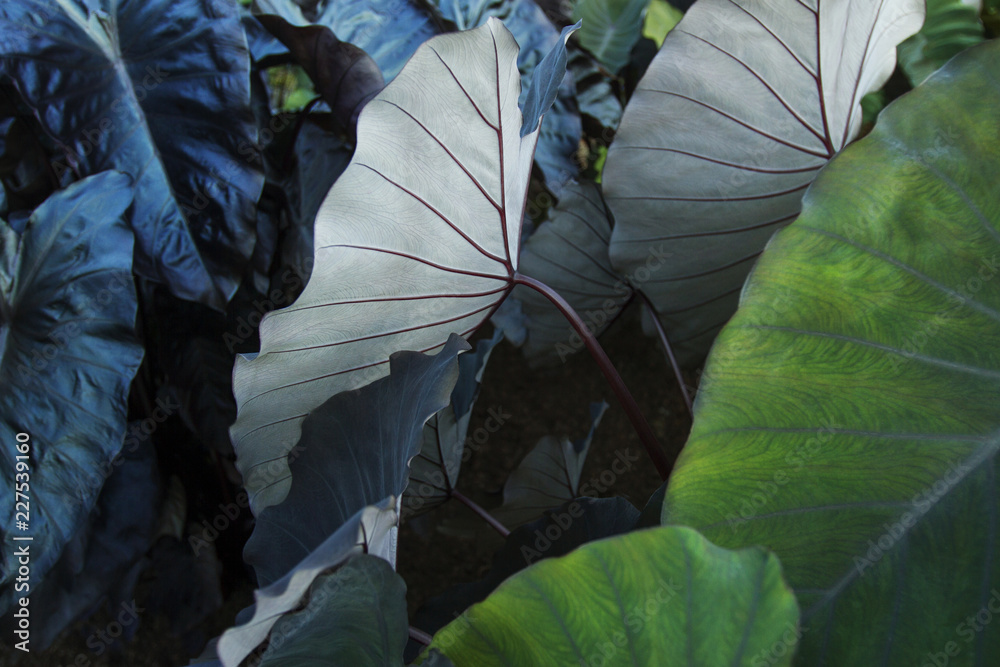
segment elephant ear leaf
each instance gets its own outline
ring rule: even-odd
[[[4,34],[0,73],[13,79],[25,100],[66,155],[57,166],[85,176],[109,169],[124,171],[134,177],[134,208],[130,218],[136,241],[135,272],[167,284],[175,295],[222,309],[236,290],[254,246],[257,200],[263,186],[263,175],[253,160],[256,131],[250,105],[249,55],[236,4],[225,0],[149,0],[134,2],[68,0],[54,3],[4,1],[0,7],[0,33]]]
[[[962,51],[985,40],[984,26],[980,18],[980,2],[964,2],[960,0],[928,0],[926,21],[920,31],[900,44],[898,50],[900,67],[914,86],[918,85],[949,60]]]
[[[452,332],[467,337],[489,318],[512,288],[527,188],[538,129],[521,138],[522,117],[517,105],[520,87],[516,42],[499,21],[492,19],[476,30],[437,37],[423,44],[400,74],[363,109],[358,124],[358,142],[352,161],[320,207],[315,226],[313,271],[304,292],[292,306],[268,314],[260,324],[261,354],[237,359],[233,376],[239,416],[231,431],[240,469],[247,481],[254,512],[280,501],[287,492],[287,479],[264,490],[254,482],[254,467],[283,458],[297,440],[303,418],[328,396],[369,383],[387,374],[389,355],[402,349],[429,352],[442,348]]]
[[[31,588],[55,564],[63,548],[86,519],[124,442],[129,387],[143,355],[133,332],[137,305],[132,276],[133,236],[123,219],[132,200],[131,179],[122,173],[105,172],[76,183],[47,199],[32,215],[20,237],[0,220],[0,468],[0,495],[9,500],[0,511],[0,525],[5,536],[31,536]],[[5,609],[14,594],[8,587],[18,572],[17,542],[5,538],[2,549],[0,609]],[[30,502],[28,528],[20,528],[15,510],[15,474],[23,471],[30,475]],[[27,452],[16,449],[27,436]]]
[[[783,579],[778,558],[758,547],[734,552],[720,549],[691,528],[670,526],[638,531],[589,543],[565,556],[544,560],[508,578],[484,601],[475,605],[435,635],[432,645],[452,660],[456,666],[609,664],[618,665],[697,665],[707,667],[750,667],[763,664],[790,666],[797,632],[798,608],[794,595]],[[785,648],[777,657],[771,654],[774,645]]]
[[[896,44],[919,30],[924,14],[924,0],[793,1],[778,3],[752,3],[745,0],[699,0],[668,35],[633,95],[609,151],[603,175],[604,192],[616,222],[611,242],[611,262],[621,273],[631,274],[646,262],[650,245],[667,242],[675,257],[642,286],[660,313],[671,341],[688,362],[704,355],[718,331],[735,310],[740,286],[771,235],[798,215],[803,194],[820,168],[858,134],[862,119],[860,102],[866,93],[881,87],[894,69]]]
[[[760,543],[777,553],[802,606],[802,664],[874,664],[867,656],[885,656],[878,664],[921,664],[950,646],[960,646],[965,664],[1000,664],[1000,634],[972,631],[997,605],[1000,567],[996,554],[1000,436],[1000,202],[995,174],[1000,173],[1000,140],[995,117],[1000,101],[1000,42],[992,40],[960,54],[918,88],[887,106],[871,134],[833,159],[811,187],[798,220],[774,238],[748,281],[741,306],[713,349],[704,375],[691,435],[670,480],[663,506],[663,521],[695,526],[716,544],[731,548]]]

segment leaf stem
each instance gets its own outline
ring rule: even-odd
[[[635,290],[636,293],[646,307],[648,308],[655,327],[657,331],[669,363],[672,368],[689,414],[693,418],[693,408],[692,401],[683,378],[680,367],[677,362],[670,343],[664,328],[650,299],[640,290]]]
[[[409,626],[409,637],[415,641],[425,646],[429,646],[432,643],[433,639],[429,634],[412,626]]]
[[[671,467],[670,462],[638,405],[611,361],[590,330],[569,303],[550,287],[537,280],[516,272],[513,277],[513,282],[532,288],[546,297],[560,310],[580,336],[612,388],[630,420],[655,467],[663,480],[668,478]]]
[[[451,496],[458,500],[467,506],[485,521],[501,535],[506,539],[509,535],[511,531],[495,518],[486,510],[456,489],[451,488]]]

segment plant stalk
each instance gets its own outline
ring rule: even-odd
[[[432,643],[433,639],[429,634],[412,626],[409,626],[409,637],[415,641],[425,646],[429,646]]]
[[[539,292],[551,301],[567,319],[580,336],[615,393],[661,478],[666,481],[671,468],[670,462],[638,405],[611,361],[599,343],[572,306],[550,287],[539,281],[519,273],[514,273],[513,282],[529,287]]]
[[[509,536],[510,532],[504,525],[495,518],[486,510],[471,499],[454,488],[450,490],[451,496],[463,503],[473,511],[485,521],[505,539]]]
[[[677,381],[689,414],[693,418],[693,404],[682,375],[681,370],[677,362],[670,343],[664,328],[650,299],[640,290],[636,290],[636,293],[650,312],[651,317]]]

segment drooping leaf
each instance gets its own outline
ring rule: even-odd
[[[248,617],[246,621],[225,631],[216,645],[217,654],[224,667],[236,667],[266,640],[275,624],[288,614],[300,608],[304,597],[317,578],[363,553],[379,553],[386,554],[395,552],[395,535],[398,518],[396,510],[397,500],[391,496],[378,504],[366,507],[360,510],[281,578],[254,592],[255,604],[240,616]]]
[[[47,133],[57,140],[65,154],[62,168],[84,176],[115,168],[134,178],[134,205],[130,220],[136,239],[135,272],[168,285],[175,295],[221,309],[235,291],[254,246],[255,204],[264,181],[261,171],[245,157],[252,152],[257,137],[250,108],[249,58],[236,4],[225,0],[148,0],[144,1],[76,0],[54,3],[25,0],[0,4],[0,72],[12,78],[26,102],[35,110]]]
[[[608,251],[611,228],[609,215],[598,187],[592,183],[568,185],[558,204],[550,213],[551,220],[542,224],[523,247],[520,272],[541,281],[559,293],[577,312],[595,335],[599,335],[616,319],[632,296],[632,288],[611,267]],[[523,350],[533,364],[552,364],[583,348],[583,343],[561,312],[544,296],[528,287],[518,286],[512,296],[521,302],[528,334]]]
[[[357,511],[387,496],[400,497],[408,484],[410,460],[420,452],[425,422],[447,406],[459,375],[458,354],[470,347],[461,337],[453,334],[444,348],[435,357],[407,351],[394,354],[390,360],[390,375],[360,389],[335,395],[312,412],[303,425],[302,436],[289,457],[288,472],[276,474],[267,467],[255,468],[256,474],[269,476],[267,480],[246,479],[246,486],[267,489],[269,484],[292,477],[291,489],[284,501],[261,512],[244,552],[246,562],[254,567],[260,584],[266,585],[280,578]],[[394,553],[383,556],[394,564]]]
[[[479,392],[484,370],[494,347],[503,336],[498,329],[491,338],[479,341],[474,352],[458,357],[459,375],[451,396],[451,403],[428,420],[424,427],[420,451],[410,464],[409,481],[402,498],[401,517],[403,521],[439,506],[448,500],[457,484],[461,466],[466,452],[466,438],[474,404]]]
[[[982,2],[975,0],[971,2],[959,0],[927,0],[927,15],[923,26],[919,32],[901,43],[898,48],[899,65],[914,86],[918,85],[955,55],[985,39],[984,26],[979,17]]]
[[[277,15],[257,15],[257,20],[270,32],[288,47],[293,57],[305,70],[314,83],[317,91],[331,108],[334,118],[340,126],[353,131],[359,113],[362,107],[384,87],[382,75],[375,61],[355,45],[341,41],[328,27],[315,25],[297,26]]]
[[[457,585],[425,603],[414,616],[413,625],[433,634],[474,604],[483,600],[509,577],[540,560],[565,555],[583,544],[628,532],[634,528],[640,513],[623,497],[610,498],[578,498],[554,508],[540,518],[512,530],[502,547],[494,555],[491,568],[481,580]],[[415,646],[411,646],[415,656],[418,651]]]
[[[579,37],[581,45],[593,54],[611,73],[616,73],[628,63],[631,51],[639,37],[645,11],[650,0],[577,0],[573,7],[573,20],[584,22]]]
[[[720,336],[702,380],[692,434],[670,481],[663,509],[664,521],[693,525],[722,547],[762,544],[776,551],[802,606],[803,664],[919,665],[954,641],[962,652],[951,664],[992,664],[1000,660],[1000,633],[975,633],[961,622],[992,602],[1000,576],[994,536],[998,517],[997,472],[1000,426],[997,401],[1000,372],[1000,201],[996,186],[1000,155],[995,111],[1000,103],[1000,43],[988,42],[959,55],[923,85],[886,107],[872,133],[834,159],[808,191],[801,217],[772,241],[747,284],[740,310]]]
[[[308,601],[304,609],[286,615],[277,622],[269,635],[267,648],[260,657],[259,667],[291,667],[320,664],[335,665],[402,665],[402,653],[407,639],[408,627],[405,597],[406,587],[402,578],[381,558],[361,554],[353,557],[332,573],[317,578],[308,592]]]
[[[0,220],[0,470],[0,496],[9,500],[0,511],[0,524],[5,535],[0,573],[0,610],[6,609],[14,594],[11,584],[18,570],[17,548],[24,545],[11,539],[15,536],[31,536],[30,588],[35,586],[58,559],[62,549],[86,519],[124,441],[128,390],[143,355],[134,335],[136,296],[131,272],[133,236],[123,219],[132,199],[129,176],[108,172],[91,177],[55,194],[34,211],[23,234],[19,236]],[[28,481],[27,518],[15,514],[16,489]],[[18,433],[27,434],[28,453],[18,451]]]
[[[451,659],[457,667],[521,664],[555,665],[598,664],[612,666],[641,664],[719,666],[752,666],[771,656],[771,647],[782,642],[782,635],[797,634],[798,609],[794,595],[783,580],[778,559],[759,547],[732,552],[715,546],[691,528],[669,526],[634,532],[585,545],[566,556],[543,561],[509,578],[492,594],[436,634],[432,645]],[[791,665],[792,646],[786,652],[766,664]]]
[[[552,99],[551,85],[558,85],[558,91],[550,107],[540,108],[538,114],[545,113],[545,121],[541,127],[534,158],[545,177],[547,187],[557,195],[567,182],[576,176],[578,169],[573,157],[578,148],[582,130],[571,77],[562,72],[566,34],[561,35],[533,0],[429,0],[438,10],[445,21],[458,30],[468,30],[485,24],[491,17],[502,21],[519,45],[518,67],[522,78],[520,103],[525,112],[524,133],[535,113],[529,113],[528,93],[534,88],[535,69],[552,53],[549,66],[545,66],[548,95],[538,97]]]
[[[896,45],[921,27],[923,0],[895,0],[828,2],[783,0],[764,4],[725,0],[702,0],[694,5],[667,37],[631,99],[609,153],[602,179],[605,195],[616,221],[611,243],[612,264],[630,276],[650,259],[650,248],[663,247],[674,254],[640,287],[653,301],[680,356],[690,362],[704,355],[719,329],[735,310],[739,288],[772,233],[796,218],[804,192],[819,169],[857,134],[862,118],[859,102],[867,92],[880,88],[894,68]]]
[[[287,481],[263,487],[254,482],[255,468],[267,462],[280,462],[298,438],[302,420],[327,397],[368,383],[387,374],[389,354],[399,350],[436,351],[453,332],[467,337],[481,325],[509,292],[517,258],[524,202],[537,132],[520,138],[521,114],[517,107],[519,79],[515,64],[517,46],[509,32],[493,19],[480,29],[435,38],[421,47],[398,77],[364,108],[358,124],[358,144],[351,163],[332,188],[318,214],[315,229],[315,264],[308,285],[293,306],[267,314],[260,325],[261,353],[255,357],[238,357],[233,376],[239,413],[231,432],[255,513],[285,497]]]
[[[543,437],[510,475],[505,483],[503,491],[503,504],[491,513],[509,529],[536,519],[546,511],[581,495],[580,480],[585,460],[594,434],[608,405],[604,401],[590,405],[590,427],[585,437],[572,442],[565,436],[558,438],[551,436]]]

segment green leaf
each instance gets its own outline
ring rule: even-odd
[[[978,1],[973,6],[962,0],[927,0],[927,15],[923,26],[920,31],[900,44],[898,48],[899,65],[915,87],[954,56],[984,40],[984,26],[979,17]]]
[[[679,358],[685,363],[699,361],[736,308],[740,287],[772,233],[796,218],[804,192],[822,166],[857,135],[862,119],[861,98],[883,85],[894,69],[896,44],[920,29],[924,0],[872,0],[752,2],[748,0],[698,0],[666,38],[631,99],[609,151],[602,178],[605,197],[615,221],[610,250],[612,265],[651,298]],[[658,248],[673,255],[664,263],[650,253]]]
[[[635,532],[587,544],[564,557],[547,559],[509,578],[485,601],[474,606],[435,635],[433,645],[452,660],[457,667],[503,665],[555,665],[598,664],[609,666],[644,664],[717,666],[753,666],[784,642],[785,652],[766,664],[789,665],[797,634],[798,608],[793,594],[783,581],[778,558],[757,547],[732,553],[713,545],[695,531],[684,527],[665,527]]]
[[[802,606],[803,664],[856,665],[921,665],[954,641],[961,654],[948,665],[1000,664],[1000,632],[973,632],[965,620],[994,602],[1000,578],[997,550],[997,452],[1000,447],[1000,210],[996,177],[1000,170],[1000,143],[995,114],[1000,105],[1000,42],[987,42],[958,56],[924,84],[886,107],[872,133],[834,159],[808,191],[801,217],[772,241],[745,288],[741,308],[719,337],[702,380],[691,438],[674,469],[663,508],[663,521],[694,526],[716,543],[729,548],[761,543],[777,553]]]
[[[631,51],[640,35],[640,27],[643,23],[643,12],[649,0],[577,0],[573,8],[573,21],[583,21],[579,36],[580,44],[596,57],[598,61],[612,72],[616,73],[629,62]]]
[[[4,536],[0,566],[0,613],[26,590],[15,593],[13,585],[20,564],[17,549],[28,544],[31,556],[29,584],[32,589],[59,558],[61,550],[87,518],[122,446],[125,433],[129,389],[143,354],[134,332],[137,303],[131,270],[134,238],[125,221],[132,199],[131,178],[118,172],[102,172],[56,193],[33,212],[21,236],[0,219],[0,496],[7,500],[0,509],[0,527]],[[27,529],[17,527],[15,500],[27,502]],[[27,451],[18,451],[18,433],[27,434]],[[12,536],[32,536],[32,542],[12,541]],[[16,490],[28,497],[15,498]]]
[[[642,35],[654,41],[657,47],[661,46],[666,36],[677,24],[685,14],[665,0],[651,0],[647,10],[642,29]]]
[[[267,648],[260,657],[259,667],[305,667],[311,665],[402,665],[402,655],[408,633],[404,581],[387,562],[379,558],[362,554],[352,558],[334,572],[317,578],[308,592],[308,601],[304,609],[286,615],[277,622],[269,635]]]

